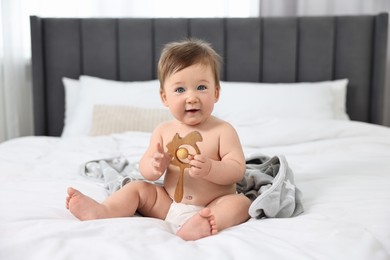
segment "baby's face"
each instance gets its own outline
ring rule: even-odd
[[[207,66],[199,64],[194,64],[167,77],[164,83],[164,89],[161,95],[164,105],[168,107],[175,118],[185,124],[194,126],[204,122],[208,119],[212,112],[214,107],[214,103],[218,101],[219,95],[219,89],[215,84],[215,80],[211,68]]]

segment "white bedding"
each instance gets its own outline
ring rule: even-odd
[[[90,160],[123,155],[131,161],[139,160],[149,141],[149,133],[130,132],[108,136],[60,138],[48,137],[28,137],[11,140],[0,144],[0,260],[39,259],[187,259],[390,259],[390,128],[349,121],[272,119],[264,120],[238,128],[246,156],[256,153],[261,153],[269,156],[283,154],[294,172],[296,184],[303,193],[304,213],[294,218],[250,220],[243,224],[223,231],[216,235],[192,242],[185,242],[173,234],[170,225],[161,220],[139,217],[132,217],[81,222],[73,217],[65,208],[66,188],[71,185],[100,201],[108,195],[100,182],[82,177],[79,173],[80,165]]]

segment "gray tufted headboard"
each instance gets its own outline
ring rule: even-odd
[[[157,61],[162,47],[165,43],[190,37],[200,38],[209,41],[224,60],[221,79],[227,81],[276,82],[289,82],[320,81],[344,78],[349,78],[347,109],[351,119],[380,124],[382,123],[385,85],[385,66],[387,39],[388,15],[383,13],[378,15],[257,18],[117,18],[43,18],[35,16],[31,17],[33,84],[35,135],[60,136],[62,131],[64,118],[64,90],[61,77],[77,78],[80,74],[124,81],[155,79]]]

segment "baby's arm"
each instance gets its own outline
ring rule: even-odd
[[[149,146],[147,150],[143,156],[140,161],[139,169],[142,175],[148,180],[153,181],[159,179],[165,172],[171,160],[171,156],[167,153],[166,153],[162,147],[162,139],[160,134],[158,130],[155,130],[152,135]]]
[[[220,161],[211,159],[204,155],[195,155],[193,159],[190,163],[193,167],[190,168],[189,173],[193,178],[202,178],[221,185],[229,185],[237,182],[241,180],[245,173],[245,158],[239,138],[236,132],[232,126],[227,124],[222,127],[220,136],[219,149]]]

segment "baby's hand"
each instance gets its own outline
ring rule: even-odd
[[[168,153],[164,152],[163,148],[162,148],[160,143],[158,143],[157,146],[157,152],[154,153],[152,160],[152,164],[153,172],[155,175],[162,176],[166,170],[172,158]]]
[[[198,154],[192,157],[189,163],[191,166],[191,168],[189,170],[189,175],[192,177],[196,178],[200,178],[208,175],[210,171],[211,167],[211,161],[208,157]]]

